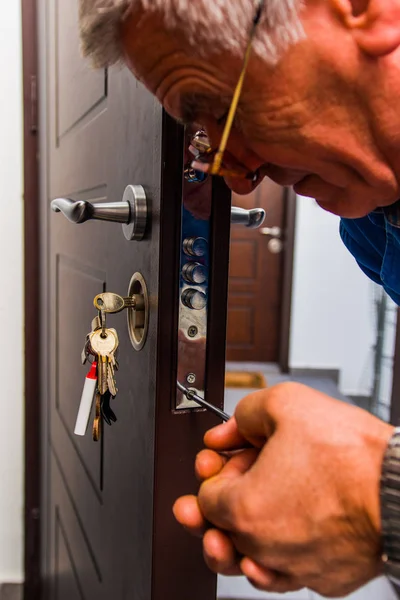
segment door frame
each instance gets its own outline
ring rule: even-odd
[[[41,414],[40,409],[40,355],[39,351],[40,327],[40,283],[39,262],[40,248],[39,225],[39,199],[38,112],[37,83],[38,71],[37,54],[38,50],[37,27],[37,7],[36,0],[21,0],[22,34],[23,105],[24,210],[24,304],[25,326],[25,351],[24,364],[25,368],[24,397],[25,407],[24,494],[25,498],[24,515],[24,600],[34,600],[40,598],[41,577],[40,558],[41,458],[40,453]]]
[[[393,364],[393,381],[392,386],[391,409],[391,423],[396,426],[398,426],[400,422],[400,309],[398,309],[397,314],[396,336],[394,357]]]
[[[290,370],[289,360],[290,356],[290,344],[292,301],[293,280],[294,262],[295,232],[297,196],[292,188],[285,188],[284,195],[285,210],[284,221],[284,238],[285,248],[283,262],[283,278],[281,294],[282,302],[280,325],[280,337],[278,363],[282,373],[288,374]]]

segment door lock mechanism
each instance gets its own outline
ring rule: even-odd
[[[146,283],[143,277],[140,273],[135,273],[132,278],[129,287],[127,297],[123,297],[117,294],[109,292],[102,293],[96,296],[94,300],[94,306],[100,313],[109,314],[116,314],[121,312],[126,309],[127,313],[128,330],[132,344],[135,350],[140,351],[144,346],[148,335],[149,317],[149,297]]]

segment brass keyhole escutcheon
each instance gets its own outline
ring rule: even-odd
[[[128,297],[136,296],[137,301],[135,309],[131,308],[128,308],[127,318],[128,324],[128,329],[132,345],[136,351],[141,351],[145,345],[148,333],[149,319],[149,297],[146,283],[143,277],[140,273],[135,273],[131,279],[128,291]]]

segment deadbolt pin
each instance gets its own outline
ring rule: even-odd
[[[177,386],[179,390],[185,395],[188,400],[193,401],[212,412],[221,418],[225,422],[229,421],[232,417],[228,414],[222,410],[215,406],[209,403],[198,395],[192,390],[187,389],[181,384],[177,381]]]

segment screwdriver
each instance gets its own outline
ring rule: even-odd
[[[228,414],[222,410],[215,406],[211,404],[202,398],[193,391],[188,389],[178,382],[177,381],[177,386],[179,390],[184,394],[189,401],[193,401],[203,407],[212,412],[218,416],[225,422],[229,421],[232,417]]]

